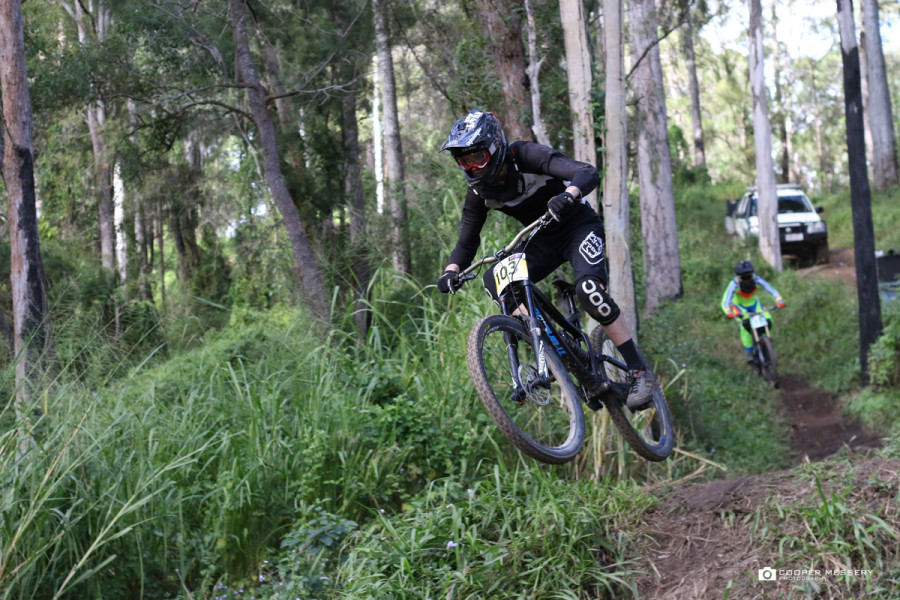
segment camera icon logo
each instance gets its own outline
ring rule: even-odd
[[[773,581],[777,580],[777,572],[774,568],[766,567],[758,570],[758,581]]]

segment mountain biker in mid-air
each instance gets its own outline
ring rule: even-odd
[[[783,308],[785,304],[780,293],[764,279],[754,273],[754,268],[751,262],[746,260],[740,260],[735,267],[735,278],[730,281],[722,298],[721,307],[727,318],[734,319],[746,313],[763,312],[771,330],[772,324],[771,314],[764,307],[757,295],[760,286],[773,297],[778,308]],[[747,355],[747,363],[753,363],[753,340],[748,321],[741,320],[740,332],[741,342]]]
[[[528,225],[549,211],[555,222],[534,236],[528,245],[528,271],[532,280],[540,282],[567,260],[574,268],[576,293],[587,313],[598,322],[617,347],[630,370],[632,383],[626,404],[631,408],[640,408],[650,402],[656,382],[641,358],[624,318],[620,318],[620,309],[607,291],[608,274],[605,259],[605,235],[601,218],[583,198],[599,185],[598,170],[589,164],[573,160],[550,147],[527,141],[508,143],[499,120],[491,113],[473,109],[467,116],[456,121],[441,151],[448,150],[464,173],[469,187],[464,201],[457,242],[437,286],[442,293],[454,293],[460,288],[459,273],[472,263],[480,243],[480,233],[490,210],[498,210]],[[498,305],[511,301],[507,298],[498,298],[492,268],[484,274],[484,285]]]

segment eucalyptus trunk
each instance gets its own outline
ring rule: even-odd
[[[890,90],[888,84],[885,61],[880,33],[880,25],[878,0],[862,0],[862,10],[866,36],[866,66],[868,85],[868,106],[866,107],[872,141],[871,169],[874,190],[881,192],[898,183],[898,161]]]
[[[603,200],[601,209],[603,214],[607,246],[607,257],[610,281],[610,291],[620,308],[630,331],[636,334],[638,325],[630,247],[630,211],[627,184],[627,124],[624,61],[623,10],[621,0],[603,0],[605,56],[606,62],[605,132],[606,168],[603,183]]]
[[[569,102],[575,159],[593,165],[597,162],[593,128],[594,123],[591,96],[592,76],[590,50],[586,33],[587,31],[582,0],[560,0],[559,6],[564,35]],[[585,197],[596,211],[598,208],[596,194],[592,192]]]
[[[636,102],[635,115],[638,173],[639,180],[646,295],[645,315],[654,315],[663,300],[679,298],[683,292],[674,203],[674,193],[662,70],[658,41],[658,24],[654,0],[630,0],[629,5],[629,23],[633,60],[632,84]]]
[[[520,0],[486,0],[481,4],[480,19],[488,40],[488,49],[500,84],[503,106],[494,108],[499,115],[506,134],[510,141],[519,140],[532,140],[532,133],[528,124],[531,111],[531,103],[526,87],[526,66],[522,38],[521,8],[522,4]]]
[[[753,110],[759,232],[759,246],[762,256],[777,271],[782,271],[782,265],[777,217],[777,201],[775,175],[772,157],[771,132],[769,116],[767,90],[764,75],[763,37],[762,26],[762,12],[760,0],[749,0],[750,19],[749,24],[749,58],[751,91]]]
[[[685,58],[689,84],[690,103],[692,124],[694,159],[695,166],[705,166],[706,162],[699,85],[697,74],[694,41],[693,20],[689,6],[686,10],[683,34],[683,50]]]
[[[537,142],[547,146],[551,145],[543,121],[541,111],[541,96],[539,82],[539,72],[545,57],[538,58],[537,48],[538,44],[536,27],[533,8],[531,0],[524,0],[526,15],[529,62],[526,71],[529,79],[531,95],[531,104],[533,119],[532,131]]]
[[[267,109],[265,92],[251,58],[249,39],[247,31],[247,13],[245,0],[229,0],[229,9],[234,38],[237,83],[243,84],[246,88],[253,119],[256,126],[263,155],[263,168],[269,189],[280,213],[291,243],[297,270],[309,308],[314,316],[324,323],[328,323],[330,319],[323,278],[318,261],[311,248],[307,234],[300,219],[299,213],[290,195],[282,173],[275,126]]]
[[[848,154],[858,300],[859,312],[861,382],[867,386],[869,378],[867,361],[869,349],[878,339],[882,330],[881,310],[875,262],[874,233],[871,210],[871,199],[866,162],[859,54],[855,33],[852,4],[851,0],[837,0],[837,11],[842,55],[847,147]]]
[[[386,169],[385,178],[385,192],[390,206],[391,216],[391,238],[392,258],[394,269],[407,274],[411,271],[411,262],[409,242],[407,232],[408,224],[404,161],[398,114],[395,77],[391,47],[385,15],[386,9],[386,0],[373,0],[376,51],[378,58],[381,81],[385,152],[384,156]]]
[[[39,410],[33,398],[50,368],[52,352],[48,308],[38,230],[34,165],[33,120],[26,66],[21,2],[14,0],[0,3],[0,87],[2,91],[3,131],[3,175],[6,189],[11,268],[10,280],[12,295],[16,390],[15,410],[19,417]]]

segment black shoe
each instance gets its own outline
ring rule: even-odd
[[[650,403],[656,386],[656,382],[652,374],[648,371],[639,371],[635,370],[630,373],[631,385],[627,398],[626,403],[630,409],[635,410],[645,407]]]

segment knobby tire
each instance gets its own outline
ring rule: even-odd
[[[767,382],[776,387],[778,386],[777,358],[773,341],[768,337],[761,337],[759,341],[759,349],[761,356],[764,360],[765,364],[762,369],[762,375]]]
[[[657,383],[650,406],[642,410],[633,411],[626,405],[626,395],[611,394],[604,400],[604,404],[621,435],[637,454],[650,461],[657,462],[665,460],[673,451],[675,438],[672,415],[662,391]],[[597,326],[591,332],[590,336],[591,347],[594,352],[610,356],[621,363],[625,362],[613,342],[606,337],[601,327]],[[604,372],[610,381],[621,384],[627,381],[628,371],[611,362],[603,362]],[[649,366],[642,357],[644,363]]]
[[[548,340],[544,339],[544,357],[552,379],[547,386],[528,386],[537,374],[536,355],[531,336],[523,323],[518,319],[503,315],[489,315],[479,320],[472,329],[467,342],[467,361],[470,374],[483,405],[498,428],[517,448],[530,457],[549,464],[560,464],[572,460],[583,446],[585,435],[585,420],[579,395],[562,362]],[[519,399],[513,397],[514,386],[510,366],[507,339],[512,340],[517,347],[516,354],[520,362],[519,375],[529,392]]]

